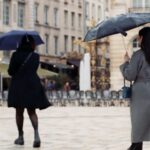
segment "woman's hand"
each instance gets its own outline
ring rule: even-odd
[[[130,58],[127,51],[124,56],[124,62],[129,62],[130,60]]]

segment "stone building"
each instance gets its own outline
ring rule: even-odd
[[[1,34],[9,31],[13,29],[34,29],[33,15],[32,10],[33,12],[33,0],[0,0],[0,32]],[[4,62],[4,63],[8,63],[9,61],[10,54],[11,53],[3,51],[5,52],[0,52],[0,60]],[[27,20],[29,21],[26,21]]]
[[[13,29],[22,29],[35,30],[39,32],[45,43],[45,44],[37,48],[38,52],[42,54],[49,55],[60,56],[70,51],[80,51],[80,47],[76,45],[75,46],[73,42],[75,39],[79,39],[83,38],[83,0],[27,0],[0,0],[0,33],[8,32],[9,31]],[[8,62],[9,60],[9,53],[7,52],[1,52],[1,61],[3,58],[3,60]]]
[[[37,51],[45,58],[44,56],[51,56],[48,58],[55,61],[59,60],[55,57],[63,57],[66,53],[74,51],[79,52],[84,52],[79,46],[74,44],[74,39],[83,39],[83,0],[0,0],[0,33],[2,34],[9,31],[14,29],[21,30],[36,30],[41,36],[45,43],[44,45],[37,47]],[[2,64],[8,64],[10,59],[11,52],[5,51],[0,51],[0,61]],[[6,67],[0,67],[0,72],[2,75],[4,70],[1,68],[4,68],[6,73]]]
[[[73,43],[75,39],[81,39],[83,36],[83,4],[82,0],[42,0],[44,1],[38,0],[34,0],[34,11],[35,19],[34,17],[35,24],[35,28],[42,36],[45,42],[45,45],[41,46],[41,48],[39,48],[39,52],[48,55],[61,56],[68,52],[73,51],[80,51],[79,47],[78,47]]]
[[[110,85],[110,73],[109,66],[108,62],[110,62],[109,60],[108,53],[109,49],[108,47],[108,43],[106,39],[105,39],[103,40],[92,41],[87,43],[88,47],[88,50],[86,51],[90,52],[91,60],[91,89],[94,90],[98,89],[96,90],[102,89],[100,90],[109,89]],[[84,0],[84,35],[90,29],[94,27],[97,23],[101,21],[105,18],[107,14],[105,13],[106,5],[106,1],[104,0]]]

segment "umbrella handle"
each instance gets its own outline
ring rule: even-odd
[[[124,47],[126,52],[128,51],[127,47],[125,43],[125,39],[124,39],[123,35],[121,35],[122,37]]]

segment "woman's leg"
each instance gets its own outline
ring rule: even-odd
[[[136,143],[132,143],[132,144],[129,149],[128,147],[128,150],[142,150],[143,144],[143,142],[140,142]]]
[[[24,108],[16,108],[16,122],[18,130],[18,135],[19,135],[17,139],[16,139],[14,143],[19,145],[23,145],[24,144],[23,133],[23,124],[24,118],[23,114],[24,112]]]
[[[33,147],[40,147],[40,139],[38,129],[38,117],[36,113],[35,109],[27,109],[28,114],[31,121],[32,125],[34,129],[34,142]]]

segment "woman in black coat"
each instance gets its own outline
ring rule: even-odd
[[[23,145],[24,144],[23,131],[23,126],[24,116],[23,118],[24,109],[26,108],[33,127],[34,129],[34,140],[33,147],[40,147],[40,139],[38,129],[38,118],[35,110],[36,108],[43,109],[47,108],[50,104],[46,96],[43,88],[41,84],[40,79],[37,74],[37,70],[39,65],[39,56],[38,54],[34,52],[35,47],[34,40],[32,37],[33,36],[25,35],[22,39],[21,43],[19,47],[16,52],[13,53],[11,58],[9,67],[8,72],[11,77],[12,77],[9,90],[8,97],[8,107],[14,107],[16,110],[16,122],[19,134],[18,138],[16,139],[14,143],[19,145]]]

